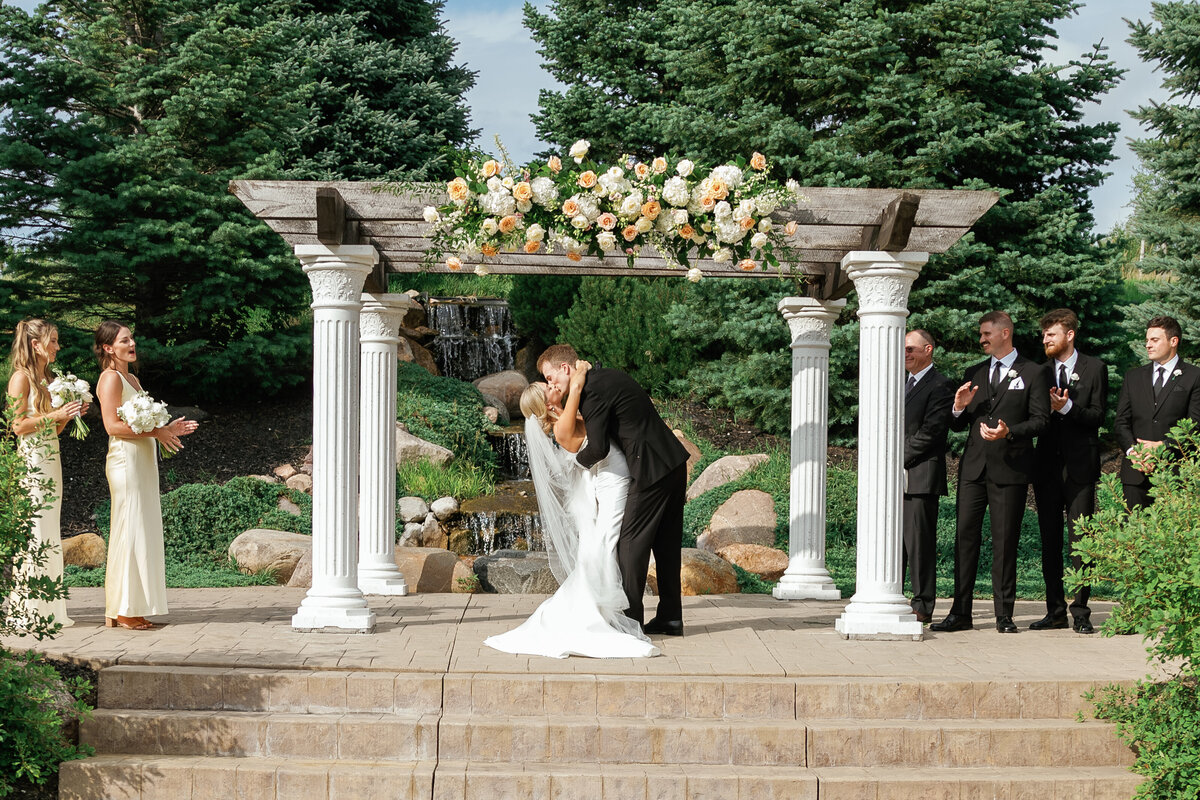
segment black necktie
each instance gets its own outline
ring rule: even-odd
[[[1001,379],[1002,362],[997,361],[995,365],[990,385],[990,392],[993,396],[997,393]]]
[[[1165,385],[1165,367],[1161,366],[1157,366],[1157,377],[1154,386],[1154,396],[1157,401]]]
[[[906,397],[910,394],[916,383],[916,379],[915,376],[910,375],[906,381],[905,390],[905,395]]]
[[[1065,364],[1060,364],[1058,376],[1058,388],[1062,389],[1066,389],[1068,385],[1068,379]]]

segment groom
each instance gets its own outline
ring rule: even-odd
[[[656,562],[659,602],[656,617],[642,627],[647,634],[683,635],[680,577],[683,511],[685,501],[687,452],[656,411],[648,394],[628,375],[616,369],[593,368],[587,372],[579,406],[587,431],[587,443],[575,457],[580,465],[588,469],[608,455],[610,440],[615,440],[625,455],[632,478],[617,547],[617,559],[629,605],[625,615],[641,623],[644,615],[643,598],[651,552]],[[546,381],[565,394],[578,357],[572,345],[555,344],[542,353],[537,364]]]

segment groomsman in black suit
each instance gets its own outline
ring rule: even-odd
[[[1150,467],[1143,457],[1143,451],[1163,446],[1171,428],[1185,416],[1200,424],[1200,368],[1185,362],[1177,354],[1183,333],[1178,321],[1168,316],[1157,316],[1147,323],[1146,348],[1150,363],[1130,370],[1126,375],[1120,392],[1114,425],[1114,433],[1119,445],[1125,452],[1121,467],[1121,477],[1125,502],[1130,509],[1147,506],[1153,502],[1148,475]]]
[[[1073,549],[1078,537],[1075,532],[1076,520],[1094,512],[1097,481],[1100,475],[1099,429],[1105,418],[1108,385],[1106,367],[1099,359],[1080,353],[1075,346],[1079,317],[1070,309],[1057,309],[1046,314],[1041,321],[1044,350],[1048,358],[1051,385],[1049,397],[1051,409],[1049,425],[1038,438],[1036,449],[1037,469],[1033,483],[1042,546],[1042,571],[1046,587],[1047,615],[1029,626],[1031,630],[1064,629],[1068,627],[1063,571],[1063,532],[1065,515],[1069,541]],[[1094,633],[1088,605],[1091,587],[1083,586],[1070,605],[1074,631],[1083,634]],[[1072,565],[1078,569],[1081,564],[1080,558],[1072,553]]]
[[[931,620],[936,598],[937,525],[939,497],[947,494],[946,463],[947,437],[955,388],[953,382],[933,366],[934,339],[927,331],[918,329],[908,333],[905,342],[905,365],[907,373],[905,392],[905,429],[904,452],[905,484],[903,502],[903,559],[906,569],[911,570],[912,607],[917,619],[925,624]]]
[[[997,631],[1004,633],[1017,633],[1012,617],[1015,600],[1017,547],[1027,491],[1034,468],[1033,439],[1045,429],[1050,415],[1049,386],[1046,367],[1019,355],[1012,345],[1013,323],[1009,314],[994,310],[980,318],[980,348],[990,357],[967,370],[964,383],[957,389],[953,403],[951,428],[969,431],[960,465],[956,510],[955,594],[950,613],[941,622],[931,625],[932,631],[947,632],[971,629],[973,598],[985,510],[990,512],[993,553],[992,578]]]

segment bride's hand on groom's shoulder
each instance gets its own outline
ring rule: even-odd
[[[586,378],[586,373],[592,367],[591,363],[585,360],[576,360],[570,380],[569,387],[571,391],[582,388]]]

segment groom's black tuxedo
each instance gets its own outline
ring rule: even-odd
[[[643,599],[650,555],[655,555],[659,600],[656,618],[665,622],[682,620],[680,575],[683,510],[685,498],[687,452],[662,420],[645,390],[623,371],[595,367],[587,372],[579,406],[587,431],[587,442],[575,458],[587,469],[605,458],[614,439],[625,454],[632,479],[616,553],[629,606],[625,614],[641,623],[644,615]]]

